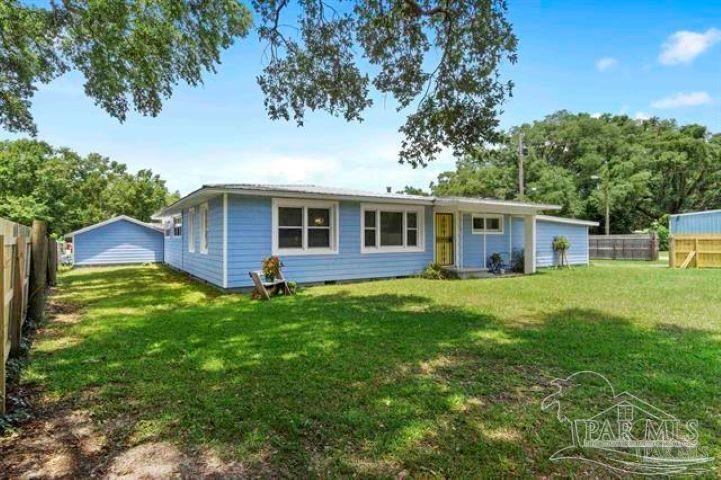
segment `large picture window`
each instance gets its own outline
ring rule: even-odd
[[[486,214],[484,215],[472,215],[472,234],[503,234],[503,216],[494,214]]]
[[[374,253],[400,251],[423,251],[422,235],[423,223],[423,207],[415,207],[387,205],[363,204],[361,208],[361,252],[366,253]]]
[[[338,235],[337,216],[338,206],[336,202],[326,202],[314,201],[275,199],[273,203],[273,221],[274,227],[273,250],[274,254],[292,255],[297,254],[314,254],[337,253],[337,241]]]

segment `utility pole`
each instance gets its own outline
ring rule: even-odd
[[[519,132],[518,147],[518,178],[519,200],[524,200],[525,195],[524,190],[524,141],[524,134],[521,132]]]
[[[607,178],[604,189],[605,191],[605,235],[608,236],[610,235],[610,213],[609,190],[609,182]]]

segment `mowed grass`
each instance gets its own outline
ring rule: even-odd
[[[76,323],[50,323],[33,347],[33,359],[23,381],[39,383],[47,402],[66,402],[91,411],[96,421],[123,426],[119,440],[128,447],[150,441],[170,442],[187,452],[211,449],[224,459],[243,462],[250,476],[295,477],[414,477],[479,478],[565,476],[584,473],[588,467],[547,460],[557,450],[570,444],[569,433],[552,412],[541,411],[541,400],[556,389],[548,382],[584,369],[604,374],[620,392],[626,390],[681,419],[699,419],[700,440],[712,456],[721,456],[721,270],[672,270],[638,262],[604,262],[597,266],[545,271],[530,277],[458,281],[394,280],[302,289],[298,295],[265,302],[251,301],[247,295],[223,295],[161,267],[126,267],[73,270],[62,274],[58,299],[83,306],[81,317]]]

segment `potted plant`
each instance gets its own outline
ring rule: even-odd
[[[560,267],[568,266],[568,262],[566,257],[566,253],[571,245],[569,240],[564,236],[555,236],[552,243],[553,249],[559,256],[560,262]]]
[[[491,272],[501,274],[505,273],[503,266],[503,260],[501,254],[497,252],[495,252],[489,257],[490,261],[490,268]]]
[[[281,260],[278,256],[269,256],[263,260],[262,265],[262,271],[265,278],[269,281],[273,281],[280,276],[280,269],[284,266]]]

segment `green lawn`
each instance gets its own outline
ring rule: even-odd
[[[565,476],[586,468],[547,460],[551,454],[569,443],[568,434],[552,413],[540,410],[541,399],[555,390],[548,382],[582,369],[605,374],[619,391],[627,390],[678,417],[699,419],[700,441],[714,456],[721,457],[721,270],[673,270],[639,262],[606,262],[587,268],[545,271],[530,277],[458,281],[395,280],[309,288],[292,297],[257,303],[244,295],[224,295],[158,267],[79,269],[62,274],[58,299],[84,306],[78,322],[52,322],[33,346],[33,359],[23,378],[26,383],[39,383],[48,402],[67,402],[89,411],[102,425],[123,425],[113,433],[115,441],[128,447],[150,441],[170,442],[185,452],[213,449],[224,461],[240,461],[250,476],[338,477],[355,475],[364,477],[433,476],[475,478]]]

